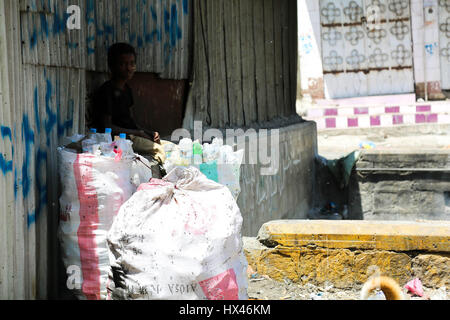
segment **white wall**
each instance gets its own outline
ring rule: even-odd
[[[299,38],[298,42],[299,54],[299,65],[301,73],[301,88],[305,95],[309,93],[310,88],[320,84],[314,83],[323,78],[323,73],[321,47],[320,13],[319,2],[318,0],[298,0],[298,26]]]

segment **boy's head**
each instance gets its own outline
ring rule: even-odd
[[[111,72],[113,76],[122,80],[130,80],[133,76],[136,71],[136,52],[134,48],[130,45],[126,43],[116,43],[111,46],[108,51],[108,65]]]

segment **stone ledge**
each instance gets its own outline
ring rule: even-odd
[[[298,247],[282,247],[270,248],[263,245],[255,238],[244,238],[244,251],[250,267],[259,274],[268,276],[274,280],[281,281],[288,279],[296,283],[304,285],[308,283],[320,286],[327,286],[331,284],[336,288],[360,288],[365,281],[376,272],[393,278],[402,286],[412,279],[418,277],[426,287],[433,288],[450,287],[450,254],[443,254],[415,253],[407,254],[403,252],[380,250],[357,250],[321,248],[312,246]]]
[[[262,243],[270,247],[305,247],[309,245],[331,249],[350,249],[399,251],[403,252],[412,251],[441,252],[450,252],[450,221],[415,221],[411,222],[399,221],[332,221],[310,220],[280,220],[266,223],[261,227],[257,239]]]

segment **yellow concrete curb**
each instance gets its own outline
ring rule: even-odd
[[[450,252],[450,221],[344,221],[300,220],[281,220],[269,222],[263,225],[258,234],[258,240],[271,247],[279,246],[284,247],[303,247],[309,245],[315,245],[319,247],[339,249],[368,249],[381,250],[406,251]]]

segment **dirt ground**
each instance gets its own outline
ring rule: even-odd
[[[253,274],[249,278],[248,294],[250,299],[263,300],[359,300],[360,290],[359,288],[345,290],[336,288],[329,284],[325,286],[316,286],[312,284],[300,285],[287,280],[280,282],[276,281],[265,276],[261,276],[257,274]],[[450,291],[444,288],[440,289],[433,289],[424,287],[425,298],[405,294],[407,300],[413,300],[437,300],[450,300]],[[385,300],[384,296],[380,291],[370,296],[368,300]]]

